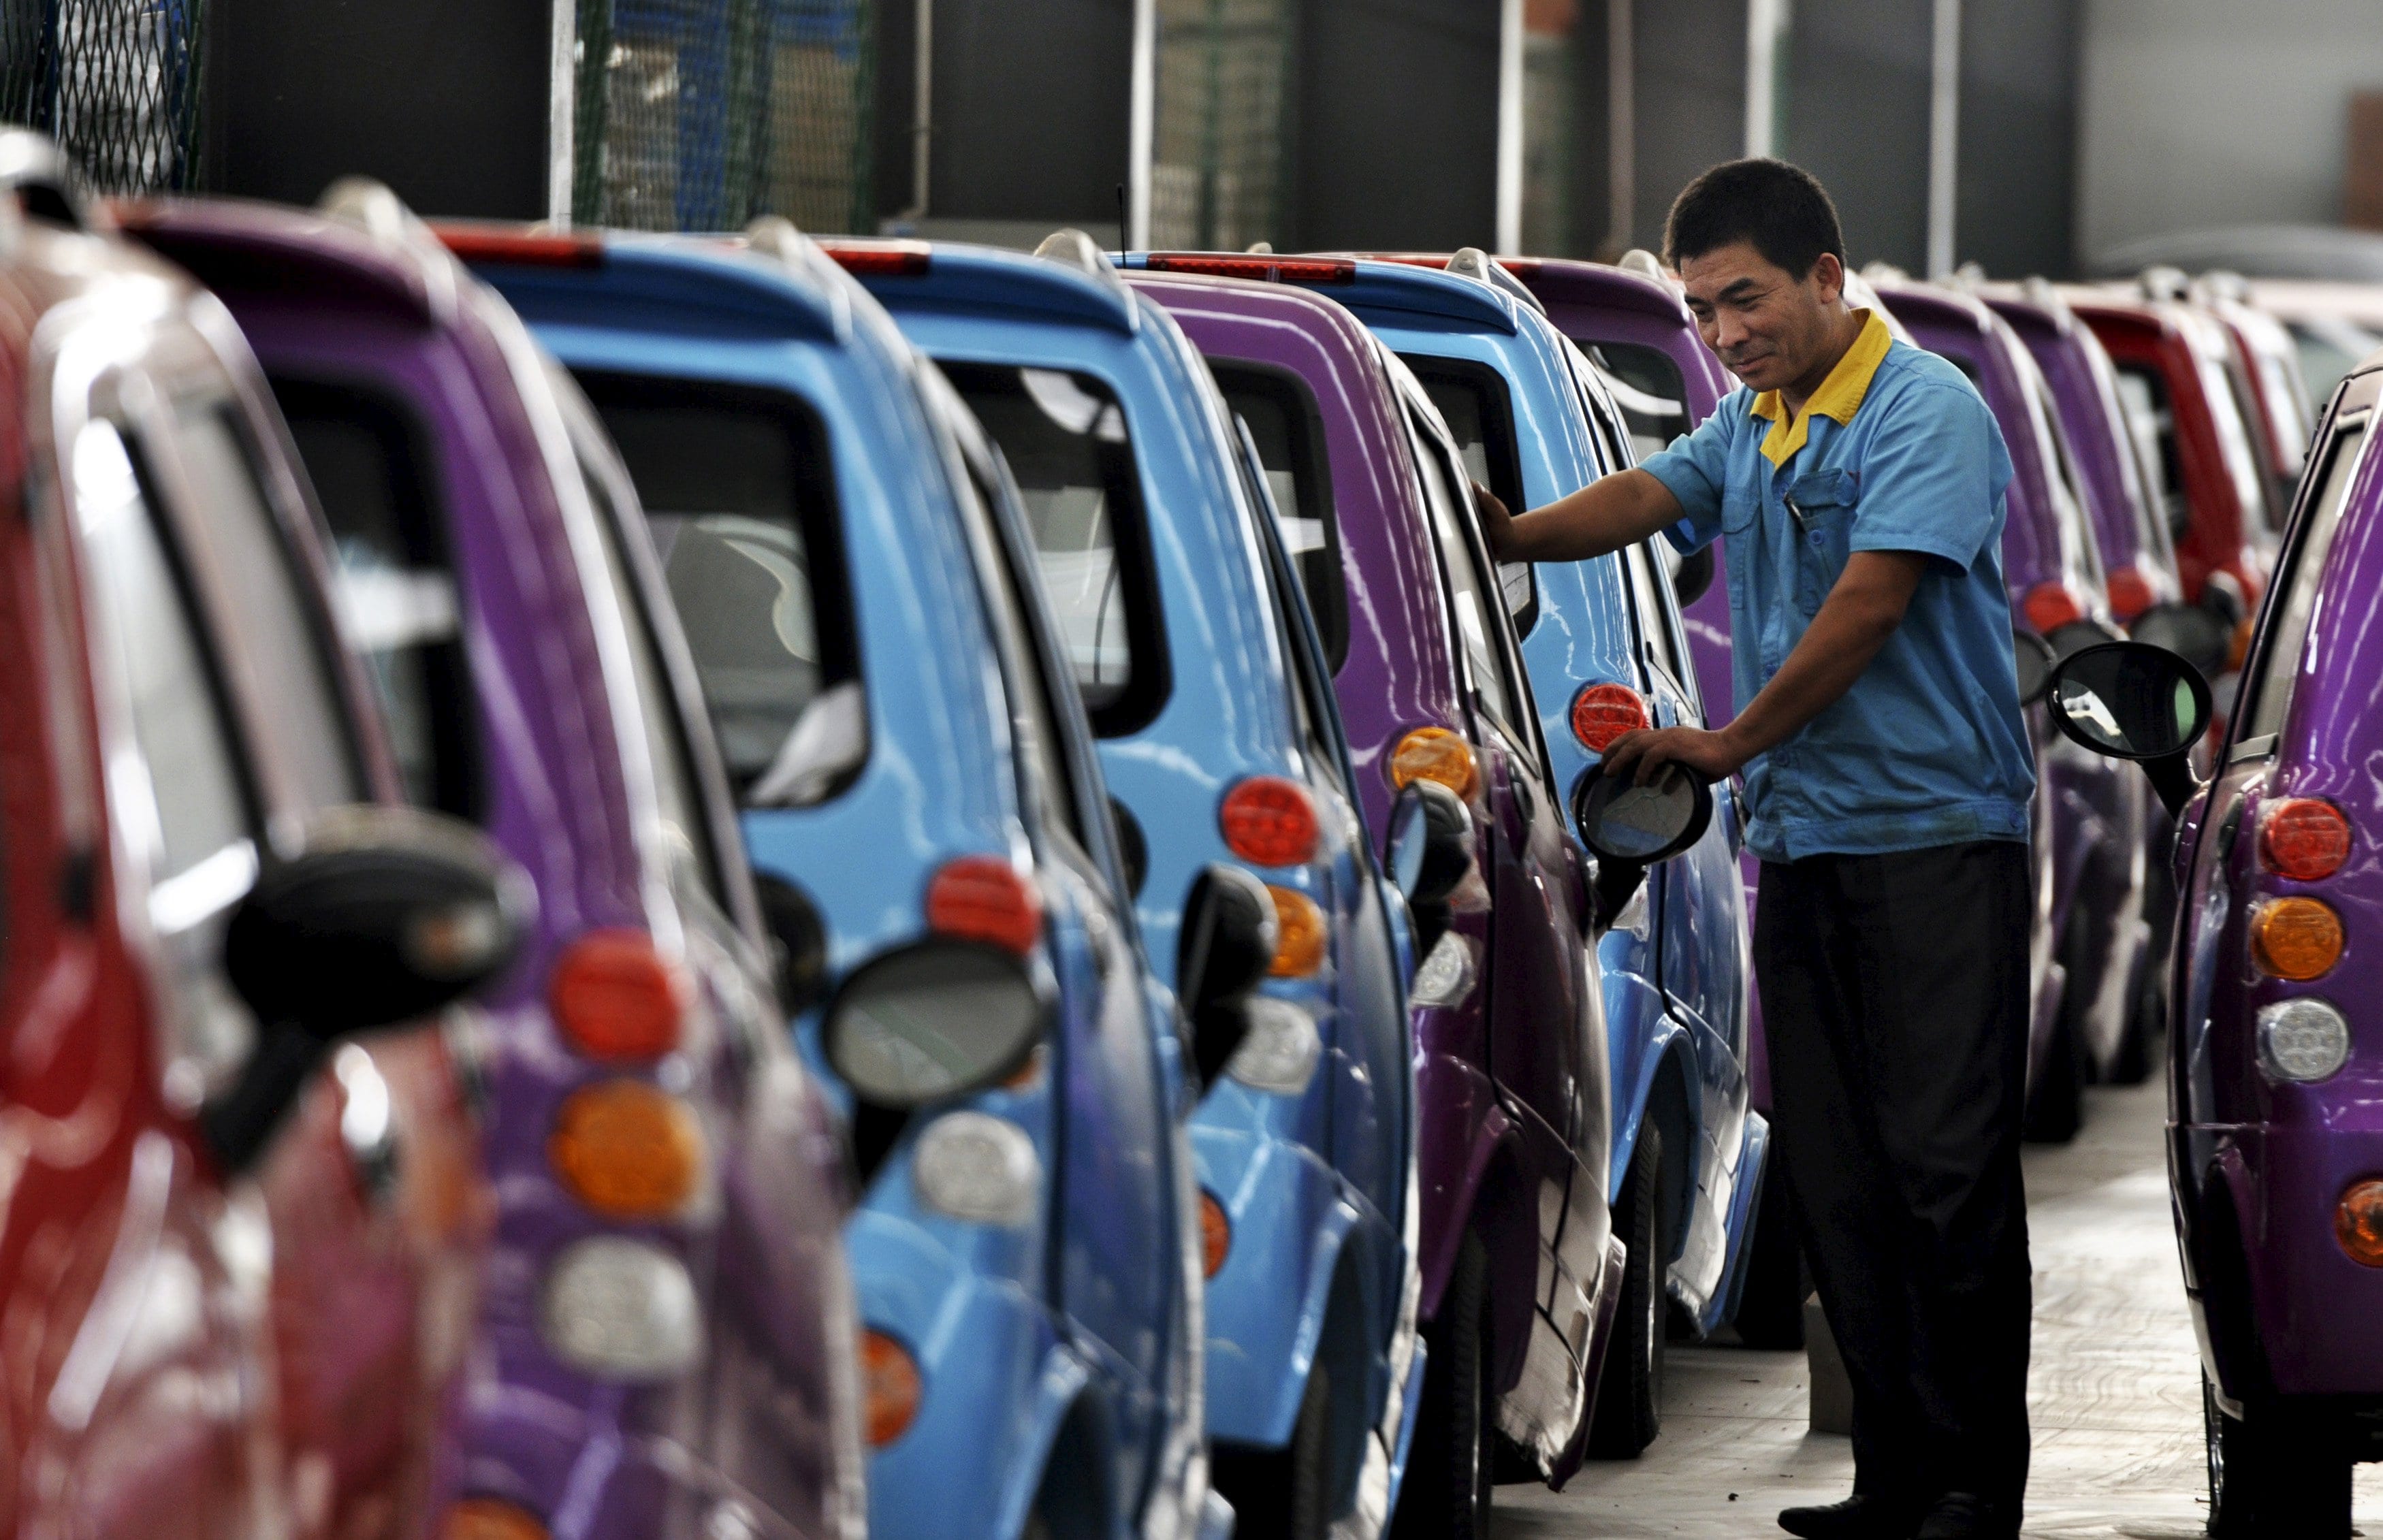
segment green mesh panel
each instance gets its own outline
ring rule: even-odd
[[[93,191],[119,193],[190,189],[198,183],[201,47],[206,15],[206,0],[0,0],[0,120],[31,126],[53,137],[72,158]]]
[[[808,231],[870,229],[870,0],[578,0],[578,50],[573,215],[581,223],[662,230],[734,230],[764,213],[782,214]]]
[[[1278,239],[1283,226],[1285,114],[1292,31],[1290,0],[1157,0],[1158,48],[1150,240],[1152,247],[1232,250]]]

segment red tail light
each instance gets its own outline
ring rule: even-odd
[[[1334,284],[1353,282],[1357,271],[1354,260],[1336,258],[1299,258],[1256,255],[1169,253],[1150,254],[1145,260],[1148,270],[1240,278],[1260,281]]]
[[[2048,635],[2059,627],[2085,619],[2083,608],[2062,582],[2048,581],[2036,585],[2028,591],[2022,602],[2023,614],[2031,627],[2042,635]]]
[[[602,266],[605,255],[602,240],[595,235],[540,232],[523,228],[463,224],[433,224],[433,232],[453,255],[468,263],[588,269]]]
[[[2108,573],[2106,585],[2108,598],[2115,618],[2122,622],[2130,622],[2153,604],[2155,597],[2149,582],[2140,571],[2130,566],[2118,568]]]
[[[2266,815],[2261,827],[2260,852],[2267,869],[2295,881],[2315,881],[2332,876],[2346,862],[2352,848],[2352,831],[2346,816],[2329,802],[2313,798],[2292,798],[2276,805]]]
[[[1220,825],[1228,847],[1235,856],[1260,867],[1279,867],[1302,864],[1312,858],[1319,838],[1319,823],[1309,792],[1292,781],[1275,776],[1254,776],[1241,781],[1227,793],[1220,809]]]
[[[935,872],[929,884],[924,908],[931,930],[945,936],[982,942],[1021,955],[1032,948],[1040,938],[1043,918],[1039,897],[1031,882],[1006,858],[989,856],[966,856],[951,860]]]
[[[932,249],[924,242],[906,241],[863,244],[822,241],[819,243],[825,254],[857,277],[920,276],[929,272],[932,265]]]
[[[687,1003],[686,985],[678,968],[660,953],[649,935],[629,928],[593,930],[575,941],[555,966],[549,985],[549,1003],[559,1029],[580,1052],[600,1060],[643,1060],[660,1057],[678,1045]]]
[[[1646,702],[1634,689],[1611,682],[1587,684],[1575,695],[1570,709],[1570,722],[1574,737],[1587,749],[1601,756],[1615,739],[1626,733],[1648,729],[1652,721]]]

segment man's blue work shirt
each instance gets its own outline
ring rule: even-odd
[[[1875,854],[1980,840],[2027,841],[2034,768],[2015,681],[2010,614],[2000,555],[2011,463],[1992,412],[1955,364],[1893,339],[1880,317],[1868,314],[1860,336],[1791,425],[1775,392],[1733,391],[1697,430],[1642,463],[1676,496],[1686,515],[1666,536],[1688,553],[1724,535],[1737,709],[1742,711],[1784,664],[1856,550],[1918,552],[1932,557],[1900,625],[1844,697],[1745,768],[1748,844],[1762,860],[1786,861],[1823,853]]]

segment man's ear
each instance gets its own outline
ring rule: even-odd
[[[1815,284],[1821,302],[1824,305],[1838,302],[1843,296],[1845,278],[1845,265],[1835,253],[1823,252],[1816,261],[1809,276],[1809,280]]]

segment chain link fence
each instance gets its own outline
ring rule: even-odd
[[[199,182],[201,67],[207,0],[0,0],[0,121],[28,125],[51,136],[70,154],[93,190],[110,194],[191,189]]]
[[[1153,248],[1240,250],[1255,241],[1278,240],[1284,225],[1286,114],[1293,35],[1290,0],[1157,0],[1157,72],[1150,239]]]
[[[574,146],[574,219],[581,223],[657,230],[735,230],[765,212],[783,215],[808,231],[872,230],[870,157],[872,35],[870,0],[577,0],[578,45]]]

